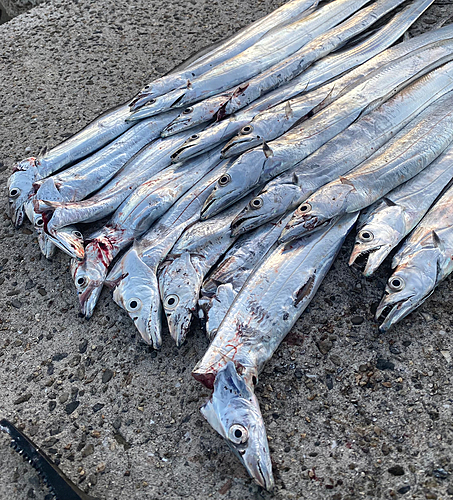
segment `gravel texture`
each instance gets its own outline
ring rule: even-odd
[[[0,215],[0,382],[1,386],[0,415],[14,421],[56,460],[69,477],[100,499],[140,498],[299,499],[413,498],[444,499],[453,496],[452,461],[453,419],[451,313],[453,280],[444,281],[426,304],[385,335],[380,335],[372,316],[390,270],[388,262],[374,279],[364,279],[357,269],[346,266],[354,238],[350,237],[312,304],[265,369],[257,389],[269,435],[276,485],[273,495],[260,490],[197,410],[210,394],[189,375],[208,343],[196,327],[183,348],[177,349],[167,334],[161,352],[152,352],[140,339],[128,317],[113,302],[105,290],[93,318],[88,322],[78,316],[77,301],[68,271],[68,258],[60,253],[50,263],[40,256],[38,245],[29,225],[15,231],[6,215]],[[199,0],[165,2],[138,0],[66,0],[45,3],[0,27],[1,115],[0,166],[0,214],[6,210],[6,179],[14,162],[37,152],[45,145],[53,146],[108,108],[129,99],[148,80],[163,73],[200,48],[222,38],[277,7],[281,1],[254,2]],[[4,434],[0,438],[0,499],[49,498],[34,470],[9,448]],[[420,33],[453,14],[453,6],[445,4],[432,6],[410,33]]]

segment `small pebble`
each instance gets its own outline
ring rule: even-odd
[[[39,288],[37,289],[38,293],[42,296],[44,296],[48,293],[47,292],[44,288]]]
[[[353,316],[351,319],[351,323],[354,325],[359,325],[363,323],[364,322],[364,318],[360,316]]]
[[[114,372],[111,370],[107,368],[103,373],[102,376],[102,382],[104,383],[108,383],[111,379],[113,376]]]
[[[405,472],[403,468],[399,465],[395,465],[395,466],[389,468],[388,471],[391,474],[395,476],[401,476],[405,474]]]
[[[79,344],[79,352],[82,354],[86,352],[88,344],[88,341],[85,339],[83,339]]]
[[[407,486],[404,486],[398,489],[397,492],[401,494],[405,494],[406,493],[411,489],[410,485],[405,485]]]
[[[26,393],[28,394],[25,394],[16,399],[14,402],[15,405],[21,404],[30,400],[32,396],[32,394],[30,393]]]
[[[101,410],[105,405],[101,403],[96,403],[93,407],[93,412],[97,412]]]
[[[78,401],[72,401],[65,406],[65,410],[68,415],[72,414],[77,408],[79,406],[80,402]]]
[[[88,444],[83,450],[81,454],[83,456],[81,457],[86,457],[94,453],[94,448],[93,444]]]
[[[11,301],[11,305],[16,308],[18,309],[22,307],[22,303],[17,299],[14,299]]]

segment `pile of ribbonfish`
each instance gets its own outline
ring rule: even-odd
[[[37,232],[41,250],[49,259],[57,247],[72,257],[71,270],[83,315],[90,318],[104,284],[113,290],[113,300],[130,315],[145,342],[161,347],[163,317],[178,347],[184,342],[194,315],[202,319],[212,344],[192,372],[195,379],[214,391],[201,410],[205,418],[226,441],[258,484],[270,490],[274,483],[266,432],[254,389],[262,369],[312,299],[356,221],[358,230],[350,264],[359,262],[368,277],[399,244],[392,261],[393,271],[376,314],[384,331],[418,307],[453,270],[453,72],[453,23],[411,38],[404,34],[434,0],[334,0],[318,5],[316,0],[291,0],[279,9],[143,88],[132,101],[106,112],[73,136],[39,156],[22,160],[8,181],[10,217],[18,228],[27,215]]]

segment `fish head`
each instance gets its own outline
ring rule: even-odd
[[[298,187],[293,183],[287,183],[271,182],[254,198],[248,204],[236,217],[231,224],[232,235],[237,236],[243,234],[268,222],[278,219],[289,210],[298,191]]]
[[[84,257],[84,240],[83,235],[74,225],[69,225],[50,232],[46,233],[51,241],[66,254],[77,260],[82,260]]]
[[[72,259],[71,264],[71,274],[78,294],[80,309],[82,313],[87,319],[91,317],[100,295],[103,286],[106,279],[108,267],[97,246],[90,242],[85,249],[85,254],[83,260],[76,259]]]
[[[294,212],[292,217],[287,224],[282,232],[280,239],[280,243],[286,243],[326,226],[332,220],[345,212],[344,208],[347,196],[350,192],[355,190],[351,185],[344,183],[339,183],[334,185],[332,183],[325,192],[323,188],[310,197],[300,205]]]
[[[20,162],[13,174],[9,178],[7,182],[8,196],[8,207],[9,215],[16,228],[20,227],[23,223],[25,214],[24,205],[34,194],[34,183],[38,177],[38,169],[39,161],[35,158],[30,158],[21,162]]]
[[[271,462],[266,431],[257,399],[253,391],[238,373],[233,362],[229,361],[222,369],[217,372],[214,384],[214,390],[210,400],[201,409],[201,413],[210,424],[226,441],[229,446],[245,467],[252,478],[262,487],[268,490],[272,489],[274,485]]]
[[[161,305],[156,275],[142,260],[133,248],[115,265],[113,276],[109,274],[107,280],[110,285],[114,283],[113,299],[115,303],[125,310],[133,321],[145,342],[151,345],[156,349],[160,348],[162,343],[161,334]],[[120,278],[115,276],[119,270],[121,274]]]
[[[432,292],[437,282],[437,261],[431,252],[419,251],[408,260],[398,266],[396,270],[388,280],[385,290],[385,293],[376,311],[376,318],[377,320],[382,316],[386,316],[380,327],[380,331],[386,331],[394,324],[406,316],[426,300]]]
[[[253,121],[243,126],[239,133],[226,144],[222,150],[222,157],[226,158],[244,153],[246,151],[261,145],[265,139],[272,136],[269,132],[269,127],[266,121],[255,122]]]
[[[167,137],[188,129],[206,121],[208,122],[206,105],[203,101],[192,106],[187,107],[170,123],[164,128],[161,134],[162,137]],[[186,142],[190,145],[190,137]],[[179,158],[174,161],[180,161]],[[183,144],[180,149],[184,148]]]
[[[171,154],[171,159],[173,163],[174,163],[186,160],[197,154],[200,150],[200,143],[202,145],[203,135],[198,133],[194,133],[188,137],[184,143],[176,150]]]
[[[404,220],[401,216],[401,208],[396,205],[390,206],[382,202],[377,205],[375,209],[368,215],[364,223],[360,226],[356,236],[355,244],[349,260],[349,265],[353,265],[357,261],[361,266],[363,260],[365,264],[363,272],[364,276],[371,276],[401,239],[406,232]]]
[[[166,317],[171,335],[178,347],[183,344],[189,330],[193,314],[196,310],[197,303],[202,280],[202,276],[197,271],[192,263],[190,252],[183,252],[181,255],[163,264],[162,270],[159,276],[159,285],[164,313]]]
[[[56,247],[53,243],[43,231],[37,233],[38,241],[41,253],[45,256],[46,259],[50,259],[55,255]]]
[[[259,150],[253,150],[240,157],[235,161],[221,174],[204,204],[201,211],[201,219],[207,219],[217,214],[243,197],[257,185],[267,157]]]

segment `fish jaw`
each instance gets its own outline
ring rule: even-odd
[[[238,373],[233,362],[229,361],[222,369],[217,372],[214,384],[214,390],[210,400],[200,410],[203,416],[210,424],[226,441],[229,446],[245,467],[250,476],[254,479],[256,483],[267,490],[271,490],[274,485],[270,455],[264,422],[260,411],[259,404],[254,392]]]
[[[121,259],[122,277],[116,281],[116,285],[113,294],[113,301],[128,313],[145,342],[156,349],[160,349],[162,343],[161,332],[161,305],[156,275],[142,260],[133,248]],[[111,277],[109,275],[106,280],[111,281]]]
[[[166,264],[159,276],[159,285],[164,313],[166,317],[170,333],[176,344],[179,348],[183,344],[186,338],[197,303],[202,282],[202,277],[193,265],[189,252],[183,252],[182,255],[171,261]]]
[[[389,279],[386,286],[385,293],[376,311],[376,320],[380,320],[379,319],[387,308],[391,308],[380,327],[380,330],[385,332],[393,325],[409,314],[426,300],[433,291],[437,282],[437,259],[427,252],[420,252],[408,262],[401,264],[395,271]]]
[[[98,300],[107,276],[108,267],[110,260],[98,245],[90,243],[86,246],[84,260],[73,259],[71,262],[71,272],[78,296],[81,313],[88,319],[92,316],[93,312]]]
[[[30,158],[19,163],[15,171],[9,178],[7,182],[8,196],[8,209],[9,215],[13,223],[16,228],[20,227],[23,223],[25,215],[25,211],[24,206],[26,202],[30,200],[34,193],[33,183],[39,178],[38,169],[39,162],[34,158]]]
[[[84,256],[84,239],[82,233],[74,226],[66,226],[57,230],[53,230],[46,233],[51,242],[64,252],[74,259],[83,260]]]
[[[38,241],[41,253],[45,256],[46,259],[50,259],[55,255],[56,247],[53,243],[44,232],[40,231],[39,233],[38,231]]]
[[[149,99],[138,108],[133,109],[130,115],[126,118],[126,122],[133,122],[156,115],[175,107],[179,107],[184,105],[182,102],[187,93],[186,89],[177,89],[163,95],[156,97],[149,97]]]
[[[297,195],[300,190],[295,184],[277,184],[263,190],[254,198],[249,203],[236,217],[231,224],[232,236],[238,236],[254,229],[264,224],[278,219],[291,209],[295,197],[299,198]]]
[[[197,146],[200,141],[200,134],[192,134],[180,147],[171,154],[170,158],[173,163],[181,162],[185,160],[189,159],[198,154]]]
[[[261,145],[263,141],[262,139],[255,135],[246,135],[238,134],[229,141],[224,147],[221,152],[221,158],[229,158],[233,156],[241,154],[253,148],[257,147]]]
[[[201,211],[201,219],[205,220],[217,214],[243,197],[252,190],[259,182],[260,176],[265,163],[266,158],[262,151],[257,150],[249,152],[246,158],[244,155],[236,160],[219,178],[212,191],[205,201]]]

